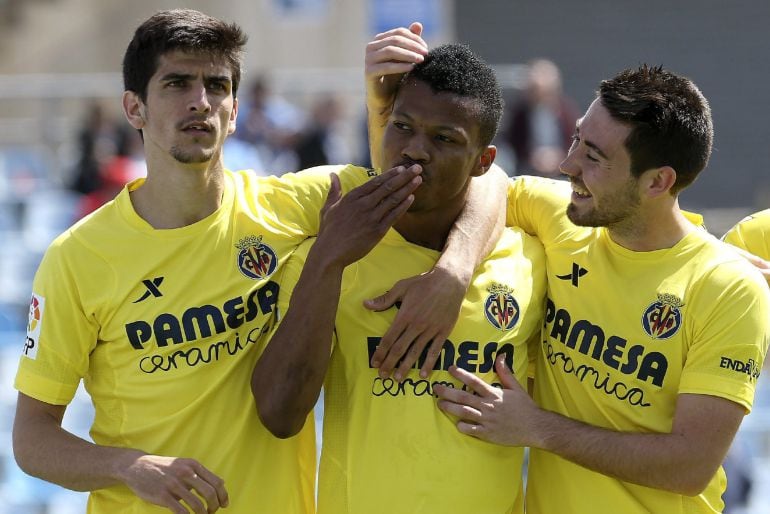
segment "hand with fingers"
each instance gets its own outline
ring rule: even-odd
[[[428,52],[427,44],[422,38],[422,24],[414,22],[407,28],[398,28],[376,35],[374,40],[367,44],[365,58],[365,71],[367,122],[369,130],[369,142],[371,162],[375,168],[381,168],[387,165],[384,161],[382,146],[384,131],[395,97],[399,83],[405,73],[411,71],[414,66],[423,61]]]
[[[509,446],[526,446],[539,447],[538,428],[544,412],[537,406],[506,365],[505,356],[501,354],[495,359],[495,366],[502,388],[496,387],[486,383],[477,376],[459,368],[451,367],[449,372],[466,386],[468,391],[440,385],[433,387],[439,399],[438,407],[445,412],[458,418],[457,427],[460,432],[493,443]]]
[[[377,34],[373,40],[367,44],[365,56],[365,78],[367,85],[367,101],[370,108],[384,109],[390,106],[398,83],[403,74],[411,70],[414,65],[422,61],[428,52],[428,46],[421,36],[423,28],[420,23],[414,22],[407,28],[401,27]]]
[[[437,267],[421,275],[398,281],[387,293],[363,303],[365,307],[375,311],[387,310],[395,305],[399,309],[393,323],[382,338],[371,360],[371,366],[379,368],[381,378],[387,378],[395,369],[394,378],[398,381],[402,380],[424,353],[419,375],[424,379],[428,376],[439,356],[445,342],[457,320],[462,302],[467,290],[467,283],[451,275],[448,270]]]
[[[223,480],[195,460],[191,459],[142,454],[130,462],[122,474],[123,481],[135,494],[147,502],[167,508],[175,514],[211,514],[228,505],[229,499]]]
[[[412,194],[421,182],[421,166],[413,165],[408,168],[398,166],[360,186],[342,196],[338,177],[332,173],[332,184],[325,204],[321,212],[321,222],[317,240],[312,251],[321,253],[329,261],[347,265],[366,255],[381,239],[387,231],[400,216],[404,214],[413,201]]]

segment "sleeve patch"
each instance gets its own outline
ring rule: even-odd
[[[39,340],[43,319],[45,304],[45,298],[37,294],[33,293],[30,303],[29,312],[29,317],[26,338],[23,350],[23,355],[31,359],[36,359],[37,352],[39,347]]]

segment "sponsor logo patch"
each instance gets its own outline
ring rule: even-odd
[[[720,368],[727,369],[740,373],[745,374],[754,382],[760,377],[760,366],[752,358],[745,361],[730,358],[725,356],[721,356],[720,363]]]
[[[33,293],[30,303],[29,310],[29,315],[26,338],[24,346],[23,353],[27,358],[35,359],[39,346],[39,338],[41,330],[45,303],[45,298]]]

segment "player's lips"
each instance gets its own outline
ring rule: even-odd
[[[205,121],[201,120],[196,120],[192,121],[183,122],[180,128],[180,130],[187,132],[205,132],[207,133],[213,131],[213,126],[209,123]]]
[[[578,184],[573,181],[571,184],[573,192],[573,197],[580,198],[588,198],[592,196],[588,190],[580,184]]]

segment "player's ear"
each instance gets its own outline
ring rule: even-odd
[[[230,116],[228,130],[228,136],[234,133],[236,129],[236,123],[238,108],[238,99],[234,97],[233,102],[233,109]]]
[[[475,170],[472,176],[480,176],[486,173],[491,167],[495,159],[497,150],[495,145],[488,145],[482,152],[480,156]]]
[[[670,194],[670,190],[676,184],[676,171],[670,166],[661,166],[663,167],[653,168],[648,170],[643,173],[641,178],[643,182],[644,191],[649,197],[653,198],[658,197],[664,194]]]
[[[133,128],[140,130],[145,126],[145,106],[138,94],[133,91],[124,91],[122,99],[122,105],[125,117]]]

